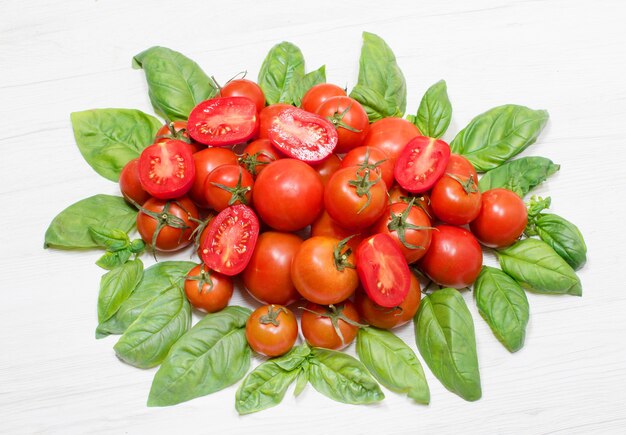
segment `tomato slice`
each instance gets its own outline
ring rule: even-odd
[[[282,109],[279,114],[272,119],[272,123],[269,129],[269,138],[272,144],[289,156],[310,163],[319,162],[330,156],[337,145],[338,139],[338,134],[331,122],[320,116],[295,107]]]
[[[255,103],[246,97],[223,97],[206,100],[197,105],[190,113],[187,124],[188,134],[195,140],[201,143],[212,146],[226,146],[246,142],[257,134],[259,126],[259,119]]]
[[[420,193],[428,191],[444,173],[447,164],[450,157],[450,148],[448,144],[440,139],[418,136],[410,141],[403,150],[397,160],[394,169],[394,176],[399,185],[406,190],[413,193]]]
[[[249,262],[255,247],[259,232],[259,221],[252,209],[244,205],[235,205],[227,208],[220,212],[209,224],[206,236],[201,247],[201,257],[204,263],[211,269],[228,276],[233,276],[243,271]]]
[[[394,307],[400,305],[409,293],[411,282],[411,273],[403,254],[389,234],[379,233],[361,242],[356,251],[356,268],[362,285],[369,298],[382,307]]]
[[[152,196],[161,199],[172,199],[184,195],[192,186],[195,176],[195,166],[192,152],[188,144],[179,140],[167,140],[156,143],[145,148],[139,157],[139,178],[141,186]]]

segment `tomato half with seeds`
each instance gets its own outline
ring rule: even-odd
[[[320,162],[329,156],[337,146],[338,134],[336,130],[330,122],[321,116],[294,107],[282,110],[272,119],[272,123],[269,129],[269,138],[272,144],[285,154],[289,156],[308,163],[315,163]]]
[[[283,155],[274,147],[270,143],[269,139],[262,138],[253,141],[245,147],[241,156],[239,159],[239,164],[245,168],[251,175],[255,177],[270,163],[283,157]]]
[[[288,104],[282,103],[277,103],[270,105],[266,106],[259,114],[260,123],[258,137],[267,139],[269,136],[269,130],[273,122],[274,118],[278,116],[279,113],[286,109],[294,107]]]
[[[293,346],[298,336],[298,327],[296,319],[293,313],[286,307],[279,305],[266,305],[256,309],[249,317],[246,324],[246,338],[251,348],[258,353],[271,357],[282,355],[289,351]]]
[[[301,108],[309,112],[315,113],[320,106],[327,100],[332,97],[339,96],[346,96],[346,90],[336,85],[329,83],[320,83],[310,88],[304,95],[301,102]]]
[[[255,103],[246,97],[225,97],[223,98],[215,98],[204,101],[199,104],[191,111],[188,121],[188,133],[195,140],[206,145],[215,146],[227,146],[245,142],[257,134],[259,126],[259,119]]]
[[[369,120],[366,111],[358,101],[348,96],[336,96],[328,99],[317,108],[316,113],[326,118],[334,125],[337,130],[338,136],[338,142],[334,152],[338,153],[345,153],[361,145],[369,129]]]
[[[399,305],[406,297],[409,291],[411,283],[410,278],[411,274],[407,263],[400,249],[388,234],[379,233],[363,241],[359,246],[356,252],[356,268],[362,285],[369,298],[382,307],[394,307]]]
[[[249,205],[252,200],[252,191],[254,183],[253,177],[248,171],[237,164],[220,165],[215,169],[206,177],[204,189],[207,203],[211,209],[219,212],[229,206],[239,204]]]
[[[161,251],[175,251],[184,248],[192,242],[191,236],[198,224],[193,220],[199,218],[198,210],[190,199],[186,197],[182,197],[172,200],[164,200],[153,198],[146,201],[139,210],[136,220],[137,229],[143,241],[154,249]]]
[[[209,224],[206,238],[201,248],[202,260],[209,268],[226,275],[231,276],[238,274],[245,269],[251,257],[256,244],[259,232],[259,222],[253,210],[247,206],[241,204],[228,207],[219,213]]]
[[[432,190],[430,196],[432,209],[437,218],[443,222],[454,225],[464,225],[474,220],[479,214],[481,207],[481,195],[476,181],[472,174],[468,177],[451,173],[446,173],[437,181]]]
[[[245,97],[251,100],[255,105],[258,112],[260,112],[265,106],[265,96],[262,90],[258,84],[252,81],[245,79],[233,79],[228,82],[220,89],[219,93],[221,97]]]
[[[198,309],[211,313],[219,311],[226,307],[233,293],[233,285],[232,278],[214,271],[209,270],[205,265],[200,264],[191,269],[186,278],[184,285],[184,290],[187,298],[192,306]]]
[[[397,160],[394,169],[394,176],[399,185],[409,192],[416,193],[420,193],[428,191],[437,181],[443,175],[449,159],[450,153],[450,148],[447,143],[439,139],[420,136],[411,140],[402,151]]]
[[[301,319],[301,327],[303,335],[308,344],[314,347],[318,347],[335,350],[339,350],[344,348],[354,341],[359,328],[359,315],[354,305],[351,301],[348,300],[340,304],[331,306],[324,306],[309,302],[303,309]]]
[[[161,199],[170,199],[179,197],[186,194],[190,189],[195,178],[195,167],[192,153],[187,143],[177,140],[169,140],[164,142],[156,143],[145,148],[142,152],[139,159],[139,177],[142,187],[153,197]]]
[[[501,188],[497,188],[486,191],[482,194],[482,200],[480,210],[477,217],[471,222],[470,227],[471,231],[482,244],[489,247],[500,248],[508,246],[515,242],[521,235],[527,224],[527,210],[522,199],[515,192]]]
[[[341,162],[341,167],[358,166],[362,168],[368,168],[373,170],[380,175],[388,188],[392,187],[394,180],[394,168],[393,163],[385,152],[379,148],[362,146],[350,150],[344,157]]]
[[[128,162],[121,171],[119,180],[119,184],[121,192],[126,199],[138,203],[140,206],[152,197],[142,186],[139,179],[139,158],[135,158]]]
[[[205,182],[208,175],[215,169],[220,166],[230,164],[234,165],[238,163],[237,155],[231,150],[226,148],[207,148],[193,155],[195,170],[195,178],[191,188],[187,195],[199,206],[205,208],[209,207],[206,197],[205,188]]]
[[[362,144],[364,146],[369,146],[382,149],[386,153],[393,164],[409,141],[416,137],[421,135],[419,129],[412,123],[402,118],[393,117],[389,117],[378,120],[371,124],[368,132]]]

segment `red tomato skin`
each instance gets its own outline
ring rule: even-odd
[[[353,342],[360,327],[351,324],[339,318],[337,322],[343,338],[343,342],[335,330],[330,318],[322,315],[327,311],[327,307],[309,302],[305,307],[307,310],[302,310],[301,323],[301,328],[304,338],[310,346],[324,348],[334,350],[340,350],[346,347]],[[347,300],[339,306],[343,315],[354,322],[359,323],[360,319],[354,304],[351,301]],[[310,311],[313,311],[320,314],[315,314]]]
[[[199,216],[198,211],[193,202],[186,197],[182,197],[170,201],[170,206],[169,213],[183,220],[188,227],[187,229],[174,228],[169,226],[164,226],[159,233],[156,240],[155,247],[157,250],[165,252],[176,251],[189,245],[192,241],[190,238],[194,229],[197,227],[197,223],[189,219],[189,216],[197,220]],[[156,230],[158,223],[153,217],[149,216],[141,211],[137,215],[137,229],[142,239],[149,246],[152,242],[153,235]],[[142,207],[149,211],[161,214],[167,201],[155,198],[151,198],[144,203]]]
[[[316,113],[318,108],[327,100],[332,97],[339,96],[346,96],[346,90],[336,85],[328,83],[322,83],[313,86],[304,95],[301,102],[301,108],[312,113]]]
[[[207,176],[215,169],[221,165],[232,164],[237,164],[238,160],[236,155],[232,150],[225,148],[207,148],[193,155],[196,176],[193,183],[188,195],[194,202],[198,206],[204,208],[209,208],[205,192],[205,184]]]
[[[328,99],[319,106],[316,113],[330,120],[337,129],[338,136],[338,140],[335,152],[341,154],[345,153],[361,145],[369,129],[369,121],[367,113],[359,102],[354,99],[347,96],[336,96]],[[333,118],[341,118],[339,122],[350,127],[351,129],[344,128],[339,124],[333,123]]]
[[[230,187],[235,187],[239,180],[239,175],[241,175],[241,187],[248,187],[251,189],[244,195],[246,204],[251,204],[252,198],[252,191],[254,184],[254,180],[252,176],[248,171],[237,164],[223,165],[216,168],[206,177],[204,189],[206,201],[210,208],[218,212],[228,207],[232,196],[230,192],[213,184],[215,183]],[[239,200],[231,205],[241,204]]]
[[[450,148],[447,143],[439,139],[431,138],[421,136],[413,139],[405,146],[395,163],[394,170],[394,177],[400,186],[409,192],[414,193],[421,193],[426,192],[432,188],[437,181],[444,173],[450,154]]]
[[[251,348],[258,353],[271,357],[279,356],[284,354],[292,348],[298,336],[298,330],[297,321],[293,313],[289,309],[275,304],[272,308],[284,310],[279,313],[276,319],[279,324],[276,326],[271,323],[261,323],[261,317],[267,315],[269,304],[256,309],[250,316],[246,324],[246,338]]]
[[[125,165],[120,174],[119,183],[121,192],[127,200],[132,200],[142,206],[151,197],[149,193],[145,191],[141,185],[139,178],[139,158],[134,158]]]
[[[234,79],[225,84],[220,90],[220,97],[245,97],[251,100],[255,105],[258,113],[265,107],[265,96],[262,90],[258,84],[252,81],[245,79]]]
[[[259,114],[260,124],[259,130],[258,137],[262,139],[269,139],[269,130],[273,122],[275,117],[279,115],[283,110],[294,107],[288,104],[280,103],[270,105],[266,106]]]
[[[139,158],[139,179],[142,186],[151,196],[161,199],[172,199],[185,195],[190,189],[195,178],[195,166],[193,162],[193,155],[186,143],[178,140],[169,140],[164,142],[156,143],[145,148]]]
[[[468,193],[458,181],[446,174],[437,181],[430,194],[432,210],[439,220],[448,224],[455,225],[464,225],[469,223],[477,217],[481,208],[481,194],[475,182],[474,185],[476,191]],[[470,179],[458,176],[465,183]]]
[[[438,225],[432,233],[432,239],[430,247],[418,265],[424,273],[438,285],[460,289],[470,286],[476,279],[481,269],[483,258],[481,247],[475,237],[468,231],[460,227],[445,225]]]
[[[310,165],[317,171],[321,178],[322,182],[325,187],[328,181],[332,176],[341,166],[342,161],[340,157],[336,154],[332,154],[320,163]]]
[[[475,168],[469,160],[462,156],[457,154],[451,153],[444,173],[448,173],[456,175],[466,179],[472,176],[474,181],[477,183],[478,181],[478,176],[477,172]]]
[[[387,154],[394,165],[396,160],[408,142],[412,139],[421,135],[419,129],[413,124],[405,119],[393,117],[378,120],[371,124],[368,132],[361,146],[370,146],[382,149]]]
[[[394,182],[394,168],[393,163],[385,152],[379,148],[360,146],[349,151],[344,157],[341,162],[341,167],[357,166],[366,162],[366,155],[368,155],[367,162],[372,165],[378,162],[382,162],[377,166],[376,171],[382,178],[389,190]]]
[[[212,286],[208,283],[200,283],[200,281],[187,279],[184,284],[184,290],[187,298],[192,306],[198,309],[209,313],[213,313],[221,310],[226,307],[233,293],[233,284],[231,278],[214,271],[209,271]],[[199,264],[192,269],[187,276],[200,276],[203,265]]]
[[[482,202],[480,210],[477,217],[470,224],[470,228],[478,240],[485,246],[495,248],[502,248],[513,244],[522,234],[527,224],[527,210],[522,199],[516,193],[506,189],[498,188],[486,191],[482,195]]]
[[[211,146],[228,146],[246,142],[257,135],[259,128],[259,118],[254,101],[244,97],[225,97],[221,98],[214,98],[201,102],[191,111],[188,121],[188,132],[191,138],[198,142]],[[236,121],[231,120],[234,116]]]
[[[255,168],[255,173],[251,174],[256,177],[269,163],[284,157],[284,156],[281,152],[271,145],[270,139],[260,138],[249,143],[243,150],[243,157],[248,156],[253,156],[257,153],[256,161],[261,162],[266,164],[258,164]]]
[[[341,240],[351,236],[353,237],[347,243],[354,251],[361,242],[370,234],[369,228],[358,232],[356,230],[343,228],[332,219],[326,210],[323,210],[311,225],[311,237],[318,236],[323,236],[330,237]]]
[[[183,141],[187,143],[192,153],[198,152],[204,149],[206,149],[206,145],[198,143],[192,140],[189,136],[187,130],[187,121],[177,120],[179,121],[173,121],[173,125],[175,132],[176,130],[177,135],[173,135],[169,128],[169,124],[164,124],[156,133],[154,142],[157,143],[163,142],[172,139],[178,139]]]

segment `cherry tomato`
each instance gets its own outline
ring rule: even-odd
[[[388,155],[393,165],[401,152],[409,141],[414,138],[422,134],[415,125],[405,119],[393,117],[378,120],[371,124],[369,131],[362,144],[364,146],[370,146],[382,149]]]
[[[380,233],[367,238],[360,244],[356,252],[356,268],[362,285],[369,298],[382,307],[397,307],[406,297],[411,285],[410,278],[411,274],[407,263],[400,249],[388,234]]]
[[[388,188],[392,186],[394,181],[394,170],[393,163],[385,152],[379,148],[360,146],[349,151],[342,160],[341,167],[357,166],[374,170],[383,180]]]
[[[346,96],[346,90],[336,85],[328,83],[322,83],[313,86],[304,95],[301,102],[301,108],[309,112],[315,113],[320,106],[327,100],[332,97],[339,96]]]
[[[261,302],[268,304],[288,305],[298,299],[299,295],[291,279],[291,263],[303,240],[299,237],[291,233],[271,232],[260,233],[251,258],[243,273],[243,283],[250,294]]]
[[[134,158],[125,165],[120,174],[119,183],[121,192],[126,199],[132,202],[133,201],[140,205],[141,205],[151,197],[149,193],[144,190],[139,179],[139,158]]]
[[[222,165],[231,164],[237,164],[238,160],[236,155],[232,150],[224,148],[207,148],[197,153],[193,154],[195,170],[196,175],[192,186],[187,195],[199,206],[205,208],[209,207],[206,197],[205,190],[205,182],[207,177],[213,170]]]
[[[515,193],[509,190],[500,188],[496,188],[487,191],[482,194],[482,204],[478,215],[475,220],[471,222],[470,229],[479,241],[486,246],[496,248],[500,248],[508,246],[515,242],[520,236],[524,230],[527,224],[527,210],[522,199]]]
[[[256,309],[249,317],[246,324],[246,338],[251,348],[258,353],[271,357],[279,356],[284,354],[292,348],[298,336],[298,327],[296,319],[294,315],[290,310],[283,306],[277,305],[266,305]]]
[[[358,286],[358,277],[354,265],[354,256],[349,248],[345,246],[345,242],[330,237],[318,236],[309,238],[303,242],[293,259],[291,267],[291,278],[298,292],[307,300],[318,304],[326,305],[339,303],[350,297]]]
[[[461,288],[470,286],[476,279],[482,266],[483,257],[481,248],[476,239],[470,232],[462,228],[448,225],[438,225],[432,233],[431,245],[419,265],[422,271],[437,284],[448,287]]]
[[[409,193],[398,185],[394,184],[389,192],[389,204],[393,204],[399,202],[409,203],[413,198],[414,202],[414,205],[420,207],[427,215],[432,222],[434,219],[434,214],[432,210],[431,203],[429,195],[425,193],[419,194],[411,194]]]
[[[272,144],[288,156],[310,163],[320,162],[331,154],[337,145],[338,133],[331,123],[321,116],[294,107],[281,110],[273,119],[269,131],[269,138]]]
[[[193,139],[201,143],[212,146],[226,146],[246,142],[257,134],[259,126],[259,119],[255,103],[246,97],[225,97],[223,98],[215,98],[204,101],[199,104],[191,111],[188,121],[188,132]]]
[[[190,139],[187,130],[187,121],[178,120],[180,121],[174,121],[163,125],[157,132],[155,136],[155,143],[163,142],[172,139],[180,140],[187,143],[192,153],[195,153],[207,148],[206,146],[198,143]]]
[[[341,160],[336,154],[332,154],[320,163],[315,164],[311,165],[318,173],[320,175],[323,185],[326,186],[327,182],[331,177],[341,166]]]
[[[347,96],[336,96],[328,99],[319,106],[316,113],[328,119],[334,125],[337,130],[338,136],[338,142],[334,152],[338,153],[345,153],[361,145],[369,129],[369,121],[367,113],[359,102],[354,99]]]
[[[185,281],[184,286],[185,293],[191,305],[196,308],[211,313],[219,311],[226,307],[233,293],[233,284],[231,278],[214,271],[210,271],[206,266],[199,264],[192,269],[188,274]]]
[[[237,275],[246,267],[252,255],[259,233],[259,221],[250,207],[241,204],[228,207],[222,211],[209,223],[208,230],[202,249],[202,260],[209,268],[229,276]]]
[[[245,97],[251,100],[255,105],[258,113],[265,107],[265,96],[259,85],[252,81],[245,79],[234,79],[225,84],[220,90],[220,97]]]
[[[464,157],[460,155],[456,154],[451,154],[449,159],[445,171],[445,173],[453,174],[464,178],[468,178],[472,175],[473,180],[477,182],[478,178],[477,172],[471,162]]]
[[[319,214],[323,206],[323,198],[324,186],[317,172],[307,164],[298,160],[286,158],[270,163],[256,179],[254,190],[254,204],[260,218],[268,225],[276,230],[289,232],[299,230],[311,224]]]
[[[246,168],[250,174],[256,177],[268,164],[283,157],[283,155],[274,147],[270,143],[269,139],[257,139],[249,144],[244,148],[243,153],[239,160],[240,165]]]
[[[394,176],[399,185],[406,190],[413,193],[420,193],[428,191],[444,173],[450,154],[450,146],[442,140],[420,136],[410,141],[403,150],[398,158],[394,167]]]
[[[430,196],[432,209],[435,215],[443,222],[454,225],[463,225],[468,223],[475,219],[480,211],[481,207],[481,194],[478,188],[476,181],[472,176],[468,177],[456,175],[451,173],[446,173],[437,181],[432,190]]]
[[[231,205],[242,204],[249,205],[252,200],[252,191],[254,183],[252,176],[248,171],[237,164],[230,164],[228,165],[222,165],[213,170],[206,178],[205,183],[205,189],[206,201],[209,206],[216,211],[220,211]]]
[[[142,152],[139,159],[139,177],[142,187],[153,197],[161,199],[170,199],[180,197],[189,191],[195,178],[195,166],[193,162],[193,155],[185,142],[177,140],[170,140],[148,146]]]
[[[354,304],[348,300],[340,304],[329,307],[316,304],[310,302],[304,307],[301,318],[301,327],[304,337],[308,344],[312,346],[336,350],[342,349],[348,346],[355,338],[359,328],[358,323],[360,319]],[[336,332],[339,331],[341,335]]]
[[[290,105],[282,103],[277,103],[265,107],[259,114],[260,124],[258,138],[269,138],[269,130],[272,124],[275,117],[282,111],[289,108],[294,107]]]
[[[192,242],[191,237],[193,231],[198,225],[190,218],[199,219],[198,211],[193,202],[186,197],[182,197],[172,200],[164,200],[152,198],[145,202],[137,215],[137,229],[143,241],[158,251],[174,251],[184,248]]]
[[[351,249],[355,250],[363,239],[368,236],[369,230],[364,230],[358,233],[351,229],[346,229],[337,224],[329,215],[325,209],[322,212],[311,225],[311,236],[324,236],[331,237],[342,240],[351,236],[347,244]]]

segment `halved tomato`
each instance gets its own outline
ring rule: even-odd
[[[201,143],[212,146],[226,146],[246,142],[257,134],[259,126],[259,119],[255,103],[250,99],[243,97],[225,97],[206,100],[197,105],[190,113],[187,125],[189,135],[195,140]]]
[[[361,283],[368,297],[377,304],[383,307],[394,307],[401,304],[409,292],[411,284],[409,267],[400,249],[390,235],[379,233],[363,241],[359,246],[356,252],[356,268]]]
[[[206,237],[201,248],[201,256],[203,261],[209,268],[225,275],[232,276],[237,274],[244,270],[250,260],[255,247],[259,232],[259,221],[252,209],[242,204],[226,208],[215,217],[209,224]]]
[[[177,140],[168,140],[163,142],[156,143],[145,148],[142,152],[139,159],[139,178],[142,188],[155,198],[164,199],[172,199],[185,195],[192,185],[195,178],[195,167],[193,155],[187,143]]]
[[[394,169],[394,176],[399,185],[406,190],[413,193],[420,193],[428,191],[444,173],[450,156],[450,148],[448,144],[440,139],[418,136],[410,141],[402,151],[397,160]]]

